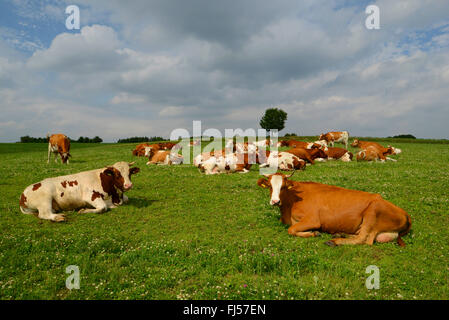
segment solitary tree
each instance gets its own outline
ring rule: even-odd
[[[270,132],[271,129],[276,129],[280,132],[284,128],[285,122],[287,119],[287,113],[281,109],[275,108],[270,108],[265,111],[265,113],[263,116],[260,121],[260,126],[269,132]]]

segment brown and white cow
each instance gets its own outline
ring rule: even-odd
[[[156,150],[159,150],[160,146],[157,144],[142,143],[138,145],[137,145],[133,151],[132,154],[135,156],[145,156],[145,148],[148,147],[153,147],[155,151]]]
[[[118,162],[110,166],[99,169],[81,172],[80,173],[44,179],[27,187],[21,195],[20,200],[20,210],[25,214],[33,214],[40,218],[55,221],[66,221],[65,214],[57,214],[55,212],[76,210],[81,209],[79,213],[101,213],[107,210],[127,202],[129,200],[123,193],[129,190],[134,186],[131,180],[131,175],[138,173],[140,169],[136,167],[130,167],[135,163],[122,162]]]
[[[66,135],[62,134],[52,134],[51,136],[47,133],[47,138],[49,142],[48,149],[48,156],[47,163],[49,163],[50,159],[50,155],[52,152],[55,156],[55,162],[57,162],[57,155],[59,154],[61,158],[62,163],[69,163],[69,157],[71,157],[70,150],[70,141]]]
[[[232,173],[236,172],[241,173],[248,173],[252,165],[252,164],[249,160],[249,153],[239,153],[235,152],[226,154],[222,153],[216,153],[208,159],[202,162],[198,166],[199,170],[207,175],[225,173]]]
[[[288,180],[291,175],[287,176],[281,173],[277,173],[264,178],[260,178],[257,182],[259,186],[270,189],[270,205],[280,206],[281,216],[281,221],[285,224],[289,225],[288,234],[305,238],[317,236],[320,231],[332,234],[350,234],[349,238],[335,238],[325,243],[331,246],[349,244],[365,244],[372,245],[374,241],[379,242],[388,242],[394,240],[401,246],[406,246],[401,237],[408,233],[411,227],[411,219],[407,212],[382,198],[379,194],[374,194],[361,191],[347,189],[335,186],[312,182],[303,182]]]
[[[386,153],[390,154],[395,155],[402,153],[402,150],[388,145],[387,148],[383,147],[383,146],[376,142],[363,141],[356,139],[354,139],[353,143],[350,145],[353,147],[357,147],[363,150],[370,146],[377,148],[382,153]]]
[[[346,144],[345,145],[346,150],[348,147],[349,134],[346,130],[341,132],[329,132],[325,134],[322,134],[319,136],[319,140],[325,140],[328,144],[329,146],[333,147],[335,142]]]
[[[362,150],[357,153],[356,156],[357,161],[378,161],[384,162],[388,160],[396,162],[397,160],[391,158],[386,156],[393,154],[393,149],[392,147],[388,148],[383,148],[381,149],[375,146],[371,145],[367,146]]]
[[[156,150],[152,147],[145,147],[145,155],[150,160],[146,163],[147,165],[154,164],[170,165],[174,164],[174,165],[183,163],[183,157],[177,153],[176,152],[168,151]]]
[[[318,158],[327,158],[327,156],[324,151],[324,150],[317,148],[313,149],[297,148],[293,148],[286,151],[287,152],[293,154],[299,158],[312,164],[315,164],[314,160]]]
[[[347,150],[343,148],[333,147],[328,147],[326,151],[325,149],[324,152],[327,156],[328,161],[329,160],[340,160],[344,162],[349,162],[353,159],[353,154]]]
[[[270,152],[266,162],[261,164],[260,167],[265,167],[269,166],[272,167],[276,167],[280,170],[290,171],[291,170],[304,170],[306,166],[306,162],[293,154],[293,153],[272,151]]]
[[[306,148],[310,145],[309,144],[308,142],[293,140],[282,140],[277,143],[277,147],[281,147],[300,148]]]

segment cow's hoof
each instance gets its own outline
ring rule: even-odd
[[[53,221],[58,222],[62,222],[66,221],[66,218],[64,214],[58,214],[54,217]]]
[[[331,247],[335,247],[338,245],[334,244],[336,243],[332,241],[328,241],[326,242],[325,243],[325,244]]]

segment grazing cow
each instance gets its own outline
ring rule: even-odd
[[[57,155],[59,154],[61,158],[62,163],[69,163],[69,157],[71,157],[70,152],[69,154],[70,148],[70,141],[66,135],[62,134],[52,134],[51,136],[47,133],[47,138],[49,142],[48,149],[48,156],[47,163],[49,163],[50,159],[50,154],[54,152],[55,158],[55,162],[57,162]]]
[[[407,212],[382,198],[379,194],[374,194],[361,191],[347,189],[335,186],[312,182],[303,182],[288,180],[291,175],[287,176],[281,173],[277,173],[260,179],[257,182],[259,186],[270,189],[270,205],[280,206],[281,216],[281,221],[285,224],[289,225],[288,234],[305,238],[317,236],[320,231],[332,234],[342,233],[352,235],[347,238],[335,238],[325,243],[331,246],[350,244],[365,244],[372,245],[374,241],[382,243],[394,240],[401,246],[406,246],[401,237],[408,233],[411,227],[411,219]]]
[[[353,154],[347,150],[343,148],[332,147],[328,147],[327,150],[324,150],[328,160],[340,160],[344,162],[349,162],[353,159]]]
[[[286,151],[287,152],[293,154],[299,158],[312,164],[314,164],[314,159],[321,158],[327,158],[327,156],[325,152],[321,149],[317,148],[313,149],[297,148],[293,148]]]
[[[387,155],[393,154],[393,149],[392,147],[388,148],[382,148],[387,150],[385,151],[371,145],[368,145],[362,150],[358,152],[356,156],[358,162],[359,161],[375,161],[379,160],[382,162],[386,162],[384,161],[388,160],[396,162],[397,160],[387,157]]]
[[[319,137],[319,140],[325,140],[328,144],[328,145],[332,147],[334,146],[334,142],[337,142],[345,144],[345,147],[347,150],[348,146],[349,134],[346,130],[341,132],[329,132],[325,134],[321,134]]]
[[[79,213],[101,213],[109,209],[127,202],[129,200],[123,193],[129,190],[133,187],[131,180],[131,175],[138,173],[140,169],[136,167],[130,167],[135,163],[122,162],[118,162],[113,165],[99,169],[81,172],[80,173],[63,176],[48,178],[27,187],[22,194],[20,198],[20,210],[25,214],[33,214],[40,218],[55,221],[66,221],[65,214],[56,214],[55,212],[81,209]]]
[[[306,166],[306,162],[293,154],[286,152],[280,152],[274,151],[269,153],[269,155],[265,163],[261,164],[260,167],[265,167],[270,166],[272,167],[277,166],[279,170],[304,170]]]
[[[183,164],[183,157],[175,152],[169,151],[156,150],[152,147],[145,147],[145,155],[150,160],[145,164],[149,165],[152,164],[171,165]]]

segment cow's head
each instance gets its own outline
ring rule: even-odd
[[[260,178],[257,182],[258,185],[264,188],[270,188],[270,205],[275,205],[279,206],[282,205],[281,198],[281,193],[282,193],[294,187],[293,181],[287,180],[294,174],[294,170],[293,173],[289,175],[285,175],[281,173],[277,173],[272,175],[267,175],[266,178]]]
[[[278,141],[277,146],[278,147],[283,147],[288,146],[288,142],[285,140],[280,140],[282,141]]]
[[[359,143],[359,140],[358,139],[354,139],[353,143],[350,145],[353,147],[358,147]]]
[[[149,158],[151,159],[155,152],[155,148],[152,146],[150,147],[145,147],[144,150],[145,151],[144,156]]]
[[[323,133],[322,132],[319,136],[318,140],[326,140],[327,142],[326,138],[326,135]]]
[[[388,148],[391,148],[392,149],[392,153],[390,154],[395,155],[399,154],[403,151],[401,149],[393,147],[389,145],[388,144]]]
[[[102,175],[105,175],[112,184],[116,188],[124,192],[130,190],[133,186],[131,180],[131,176],[139,172],[141,170],[137,167],[130,167],[136,162],[127,163],[129,162],[118,162],[113,165],[105,169],[102,173]],[[101,177],[102,179],[105,177]]]
[[[59,155],[61,156],[62,163],[67,163],[67,162],[70,156],[71,157],[72,157],[70,153],[68,152],[63,152]]]
[[[310,156],[311,154],[312,159],[321,158],[327,159],[327,154],[325,153],[323,149],[319,148],[315,148],[310,151]]]

